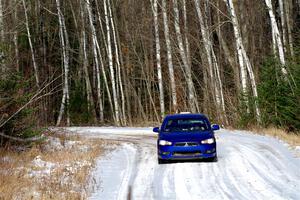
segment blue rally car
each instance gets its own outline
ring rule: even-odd
[[[172,160],[201,159],[205,159],[213,161],[217,161],[217,157],[216,140],[214,135],[214,131],[219,129],[219,125],[211,125],[208,119],[205,115],[201,114],[175,114],[166,116],[160,128],[158,127],[153,128],[153,132],[158,133],[157,147],[158,153],[158,160],[159,164]]]

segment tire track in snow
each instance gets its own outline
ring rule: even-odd
[[[126,199],[127,196],[129,191],[128,191],[130,184],[130,178],[132,173],[134,173],[134,165],[133,165],[135,157],[130,156],[130,154],[131,154],[137,150],[133,147],[127,144],[124,145],[124,146],[126,150],[124,151],[126,160],[126,167],[123,172],[121,176],[122,176],[122,178],[118,193],[117,199],[120,200]]]
[[[135,177],[133,177],[132,192],[132,196],[136,199],[141,199],[141,200],[145,199],[146,196],[149,200],[153,199],[153,189],[152,185],[154,176],[154,172],[156,163],[154,161],[155,157],[156,158],[153,147],[152,147],[148,145],[146,145],[142,147],[138,145],[138,152],[140,153],[139,158],[140,159],[137,166],[137,171],[135,175]],[[148,148],[145,148],[145,146],[148,146]],[[139,187],[142,185],[144,187]]]
[[[186,173],[184,165],[186,163],[177,163],[174,167],[174,181],[175,187],[176,199],[181,200],[192,199],[187,187],[187,182],[185,174]]]
[[[128,192],[128,187],[130,184],[131,177],[135,170],[135,162],[136,150],[133,145],[125,143],[118,148],[112,152],[108,153],[106,157],[97,161],[95,170],[92,173],[93,179],[95,179],[97,187],[93,187],[95,191],[91,195],[89,198],[90,200],[109,199],[126,199]]]
[[[226,176],[228,180],[227,182],[234,186],[230,193],[234,194],[235,189],[239,194],[243,193],[245,195],[241,196],[237,195],[238,199],[274,199],[274,197],[278,197],[278,195],[274,193],[273,189],[269,193],[270,185],[263,179],[261,177],[253,167],[254,165],[251,163],[259,163],[260,166],[265,166],[264,161],[260,159],[260,155],[256,155],[258,153],[247,150],[248,151],[242,151],[242,149],[245,149],[245,146],[235,146],[232,144],[230,144],[231,148],[229,155],[228,161],[230,163],[226,169]]]

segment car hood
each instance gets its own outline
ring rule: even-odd
[[[159,134],[159,139],[161,140],[165,140],[173,142],[176,141],[176,142],[185,141],[199,141],[214,137],[214,135],[212,131],[207,131],[203,132],[204,131],[200,132],[170,132],[166,133],[162,132]]]

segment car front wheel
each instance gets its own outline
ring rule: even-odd
[[[165,164],[166,162],[166,160],[158,158],[158,164]]]
[[[212,157],[207,159],[209,163],[210,162],[217,162],[218,161],[218,157],[216,156],[214,157]]]

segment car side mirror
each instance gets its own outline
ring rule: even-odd
[[[159,133],[159,127],[154,127],[153,130],[153,132],[158,133]]]
[[[220,126],[216,124],[213,124],[211,127],[213,131],[219,130],[220,128]]]

